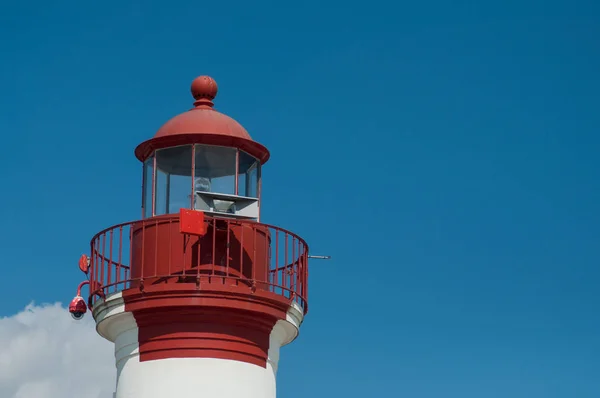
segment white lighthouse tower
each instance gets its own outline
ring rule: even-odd
[[[264,146],[252,140],[246,130],[233,119],[213,109],[213,100],[217,93],[216,81],[204,75],[193,81],[191,89],[195,99],[194,108],[171,119],[158,130],[154,137],[140,144],[134,152],[143,165],[142,219],[106,228],[91,239],[91,254],[82,256],[79,266],[89,278],[79,286],[77,296],[70,305],[70,311],[75,318],[81,318],[86,311],[86,301],[79,295],[82,285],[88,283],[90,292],[88,302],[101,336],[114,343],[117,375],[116,398],[274,398],[280,347],[294,341],[307,309],[308,246],[302,238],[286,230],[260,222],[261,194],[261,168],[269,159],[269,152]]]

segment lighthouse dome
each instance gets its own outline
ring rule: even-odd
[[[217,84],[214,79],[208,76],[201,76],[193,80],[191,87],[191,92],[195,100],[193,108],[170,119],[158,129],[153,138],[140,144],[135,151],[136,157],[143,161],[157,149],[179,145],[194,144],[201,144],[233,147],[245,151],[264,164],[269,159],[269,153],[266,147],[252,140],[251,136],[243,126],[234,119],[215,110],[213,102],[218,90]]]
[[[193,80],[191,87],[191,91],[193,96],[196,101],[194,103],[195,107],[188,111],[180,114],[167,121],[157,132],[154,137],[156,138],[181,134],[217,134],[221,135],[241,138],[251,140],[250,136],[243,126],[231,117],[217,111],[213,107],[214,105],[212,101],[216,96],[218,89],[215,80],[208,76],[201,76]]]

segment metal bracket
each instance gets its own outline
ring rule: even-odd
[[[331,259],[331,256],[319,255],[308,255],[308,258],[313,259],[327,260]]]

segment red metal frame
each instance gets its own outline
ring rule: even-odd
[[[257,222],[205,217],[205,231],[212,227],[212,238],[207,241],[209,245],[198,247],[199,252],[205,251],[212,253],[209,275],[213,279],[208,282],[222,284],[231,283],[237,286],[249,286],[276,294],[280,298],[298,303],[307,313],[308,261],[308,246],[302,238],[282,228]],[[179,215],[164,215],[115,225],[96,234],[91,240],[90,273],[90,295],[89,300],[92,304],[109,294],[132,288],[142,288],[144,281],[163,280],[171,278],[196,277],[198,286],[201,277],[206,278],[207,269],[204,265],[201,275],[200,267],[194,268],[184,263],[183,272],[171,270],[177,266],[169,261],[167,273],[142,271],[140,277],[131,277],[133,229],[142,234],[155,229],[160,224],[175,224],[180,222]],[[154,237],[147,242],[142,238],[140,247],[136,247],[140,262],[144,264],[144,243],[155,247],[159,244],[171,251],[186,251],[185,247],[178,246],[171,244],[172,235],[155,233]],[[255,264],[266,259],[267,263],[266,280],[255,275],[256,266],[252,267],[252,277],[244,276],[244,269],[236,270],[229,266],[232,259],[239,259],[238,264]],[[231,251],[229,234],[241,226],[251,231],[242,235],[238,253]],[[225,264],[218,264],[215,247],[217,241],[221,244],[226,243],[227,251]],[[262,255],[257,254],[256,245],[261,239],[266,243]],[[227,232],[226,242],[216,236],[217,229]],[[122,259],[129,257],[128,265]],[[246,250],[251,246],[255,250]]]
[[[196,145],[192,145],[192,149],[191,170],[191,186],[190,205],[190,209],[194,209],[195,191],[195,163]]]
[[[258,206],[258,216],[257,220],[260,221],[260,216],[262,201],[261,199],[262,195],[262,178],[261,173],[262,165],[258,163],[257,168],[257,186]]]
[[[240,151],[241,150],[237,149],[236,150],[235,168],[234,191],[235,195],[239,195],[239,157]]]
[[[145,190],[146,178],[146,166],[145,162],[142,162],[142,170],[143,168],[142,177],[141,192],[142,196],[141,217],[141,218],[145,218],[145,207],[147,206],[146,199]]]
[[[156,154],[154,154],[153,159],[152,180],[152,208],[151,215],[155,217],[156,195],[156,190],[157,168],[157,158]]]

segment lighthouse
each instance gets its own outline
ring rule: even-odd
[[[262,168],[269,159],[268,149],[254,140],[238,122],[213,108],[218,86],[214,80],[206,75],[192,81],[193,108],[170,119],[151,138],[136,146],[135,155],[142,165],[141,219],[105,228],[91,239],[90,252],[80,258],[79,267],[86,275],[69,307],[72,316],[78,320],[90,309],[99,334],[114,344],[117,379],[115,398],[275,398],[276,379],[281,347],[295,340],[307,310],[308,246],[302,238],[288,230],[261,222]],[[86,284],[90,295],[84,299],[81,292]]]

